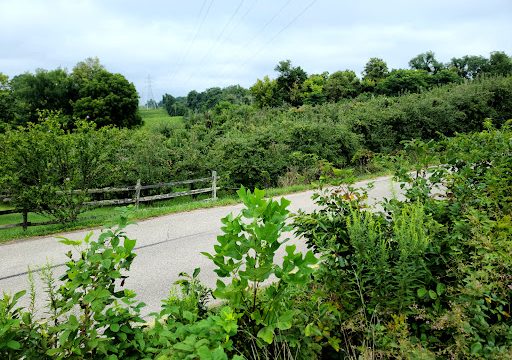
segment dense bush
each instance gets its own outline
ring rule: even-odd
[[[480,133],[461,135],[440,144],[444,151],[443,166],[432,171],[430,177],[411,177],[404,169],[396,174],[407,184],[405,201],[391,200],[383,203],[384,212],[370,213],[365,207],[360,193],[350,191],[319,196],[317,200],[322,209],[311,214],[300,214],[295,220],[297,234],[305,236],[308,242],[323,259],[323,264],[316,276],[316,282],[340,308],[338,334],[344,341],[341,347],[346,356],[372,358],[508,358],[512,350],[510,307],[512,296],[510,287],[512,238],[511,208],[512,175],[511,168],[512,132],[509,125],[496,131],[488,121],[486,130]],[[445,193],[441,198],[428,195],[443,188]],[[420,152],[419,164],[428,156],[428,151]],[[413,147],[428,149],[416,141]]]
[[[415,138],[426,139],[439,139],[442,135],[451,136],[457,132],[468,132],[482,130],[481,119],[490,116],[498,127],[507,119],[512,117],[512,77],[479,80],[457,85],[448,85],[418,94],[410,94],[399,97],[365,97],[317,106],[304,106],[299,108],[258,110],[248,106],[231,107],[217,113],[191,115],[184,120],[189,124],[188,138],[196,139],[201,135],[201,153],[209,160],[203,164],[228,174],[227,178],[233,185],[258,186],[275,186],[281,177],[288,173],[292,167],[291,154],[297,152],[331,163],[336,167],[353,166],[354,155],[364,152],[389,153],[400,149],[402,141]]]
[[[57,196],[56,191],[112,186],[134,185],[139,178],[146,183],[201,177],[215,170],[221,175],[223,187],[238,188],[241,184],[250,188],[309,183],[338,168],[353,167],[362,172],[378,169],[373,160],[378,153],[392,153],[402,148],[402,142],[415,138],[427,140],[450,136],[458,132],[481,131],[481,118],[491,117],[494,124],[499,127],[512,115],[512,77],[473,80],[463,84],[442,86],[426,92],[395,97],[361,97],[332,104],[263,110],[247,105],[219,104],[206,114],[195,113],[185,118],[185,128],[168,128],[151,131],[108,128],[95,130],[93,126],[78,122],[74,131],[65,131],[61,116],[43,114],[43,118],[51,117],[52,125],[44,123],[22,129],[10,130],[0,137],[0,146],[5,154],[0,163],[3,170],[0,182],[4,191],[21,196],[15,205],[42,211],[45,205],[65,211],[66,205],[73,209],[69,215],[63,214],[57,216],[63,220],[75,217],[81,203],[74,197]]]
[[[3,192],[9,195],[13,207],[50,215],[62,222],[74,220],[83,209],[83,203],[89,197],[82,193],[72,192],[72,190],[84,190],[110,186],[133,185],[140,179],[144,183],[151,183],[168,180],[170,172],[169,165],[169,150],[165,145],[164,138],[156,134],[139,133],[121,129],[107,128],[96,130],[94,124],[85,122],[77,122],[74,132],[68,132],[64,130],[58,114],[44,113],[42,122],[0,134],[0,148],[3,155],[0,159],[0,186]]]

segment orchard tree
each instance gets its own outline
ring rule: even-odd
[[[426,52],[418,55],[409,61],[409,65],[411,69],[416,70],[424,70],[430,74],[434,74],[444,68],[443,64],[436,59],[434,52],[430,51]]]

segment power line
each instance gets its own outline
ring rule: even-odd
[[[234,25],[229,34],[220,42],[219,46],[221,45],[229,39],[230,39],[232,34],[236,28],[240,25],[247,16],[253,9],[257,2],[256,0],[253,0],[250,5],[247,9],[245,13],[240,17],[238,22]]]
[[[199,24],[193,37],[191,41],[189,42],[187,47],[173,73],[170,79],[171,84],[181,68],[185,60],[190,52],[192,47],[195,42],[208,15],[214,0],[210,0],[210,2],[207,8],[205,13],[201,19]],[[200,17],[205,5],[208,0],[204,0],[199,13],[198,17]]]
[[[246,66],[250,59],[255,57],[263,51],[269,45],[285,31],[291,26],[303,15],[317,2],[317,0],[313,0],[307,5],[285,25],[276,33],[262,46],[255,52],[250,56],[246,58],[240,66],[241,67]],[[256,38],[258,38],[258,34],[264,31],[281,13],[289,4],[292,0],[287,0],[285,4],[279,8],[277,12],[260,28],[256,34],[250,41],[245,44],[243,48],[246,48],[253,43]],[[228,65],[226,64],[220,73],[220,75],[226,74],[225,73]],[[185,82],[186,85],[189,82],[193,75],[192,73]],[[241,60],[242,56],[239,56],[236,61]]]
[[[226,23],[214,42],[210,48],[200,61],[199,65],[201,65],[203,62],[216,46],[227,28],[234,18],[240,9],[245,0],[241,0],[238,6],[235,10],[234,12]]]
[[[269,40],[256,52],[251,56],[246,59],[242,64],[241,66],[242,66],[246,65],[249,60],[249,59],[253,58],[263,51],[263,49],[269,45],[271,43],[294,23],[308,10],[312,7],[317,0],[313,0],[299,13],[289,22]]]
[[[224,25],[221,31],[218,35],[216,39],[212,44],[211,46],[205,54],[200,60],[197,66],[198,67],[199,67],[203,64],[206,59],[219,44],[220,44],[219,41],[222,37],[226,30],[233,20],[243,4],[245,0],[241,0],[237,7],[228,20]],[[187,85],[192,77],[194,76],[194,73],[191,73],[187,79],[185,81],[183,85]]]
[[[292,0],[287,0],[278,10],[256,33],[242,48],[247,48],[258,38],[259,34],[263,33],[264,30],[274,21],[289,4]],[[228,65],[226,63],[223,68],[221,72],[221,75],[225,74],[226,70],[226,69]],[[242,56],[239,55],[235,61],[236,63],[237,61],[242,60]]]
[[[251,40],[244,45],[243,48],[246,48],[254,42],[258,37],[258,35],[264,31],[281,13],[289,4],[292,0],[287,0],[269,20],[256,32],[255,36],[252,37]]]
[[[184,53],[181,53],[181,56],[178,62],[175,62],[173,66],[174,69],[172,74],[170,78],[171,78],[171,82],[173,80],[177,72],[178,67],[181,67],[181,65],[184,59]],[[199,12],[197,18],[200,19],[202,13],[205,6],[207,2],[207,0],[203,0],[203,2],[202,4]],[[199,27],[196,27],[196,31],[193,33],[196,33],[197,32]],[[190,45],[191,41],[186,42]],[[199,25],[199,20],[198,23]]]

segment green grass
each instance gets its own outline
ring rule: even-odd
[[[162,108],[152,109],[148,109],[140,108],[139,112],[144,122],[142,129],[152,130],[157,128],[161,126],[168,125],[172,127],[183,127],[183,120],[181,116],[176,116],[172,117],[167,114],[166,110]]]
[[[75,223],[34,226],[30,227],[25,231],[20,227],[8,229],[0,229],[0,243],[4,243],[13,240],[46,235],[82,229],[99,227],[112,222],[118,217],[119,211],[117,207],[101,207],[88,210],[81,214]],[[186,196],[152,203],[140,204],[138,209],[132,208],[130,216],[133,220],[141,220],[174,213],[214,207],[232,205],[240,202],[237,195],[232,191],[219,191],[217,200],[212,202],[209,198],[209,194],[199,194],[195,200],[190,196]],[[266,189],[267,196],[272,197],[310,190],[319,187],[315,184],[303,184],[279,188],[272,188]],[[18,223],[22,222],[22,214],[0,215],[0,225]],[[39,222],[51,220],[51,219],[42,215],[33,213],[29,213],[28,218],[29,222]],[[380,172],[378,173],[368,174],[357,176],[356,180],[358,181],[384,175],[388,175],[390,172]],[[8,209],[6,205],[1,205],[0,209]]]

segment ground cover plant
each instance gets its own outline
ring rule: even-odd
[[[321,209],[309,214],[299,213],[288,223],[287,201],[265,200],[261,191],[240,190],[239,194],[245,206],[240,214],[226,216],[212,254],[205,254],[215,263],[218,280],[215,289],[208,289],[198,281],[199,269],[179,280],[180,290],[173,290],[163,302],[161,311],[147,319],[141,319],[142,304],[136,301],[136,294],[123,286],[133,258],[134,241],[122,231],[127,222],[125,214],[117,227],[105,231],[96,241],[88,237],[82,242],[62,241],[80,249],[69,255],[66,271],[58,283],[45,271],[49,314],[45,319],[35,319],[33,305],[25,309],[18,306],[16,301],[25,294],[5,295],[0,301],[0,354],[1,358],[218,359],[292,359],[473,358],[506,359],[512,354],[512,320],[510,315],[512,299],[512,161],[512,130],[509,122],[497,130],[488,119],[482,132],[458,135],[438,142],[436,146],[416,140],[406,145],[414,149],[418,167],[413,176],[398,167],[397,176],[403,181],[406,198],[402,201],[389,199],[381,203],[382,211],[370,212],[365,204],[364,191],[348,188],[316,195]],[[281,234],[290,228],[306,238],[311,250],[305,254],[298,253]],[[442,166],[428,170],[430,151],[442,151]],[[283,263],[273,264],[275,254],[281,246],[286,248]],[[206,306],[211,294],[221,303],[215,306]]]

